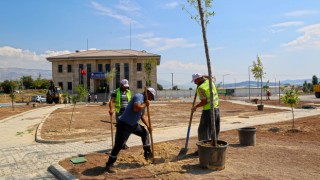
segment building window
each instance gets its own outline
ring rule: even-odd
[[[72,65],[67,65],[67,72],[72,72]]]
[[[110,72],[110,64],[105,64],[105,69],[107,73]]]
[[[124,65],[124,75],[125,79],[129,80],[129,65],[130,64],[126,63]]]
[[[82,73],[81,75],[81,70],[83,70],[83,64],[79,64],[79,71],[78,69],[79,75],[79,84],[83,84],[83,78],[84,80]]]
[[[68,90],[72,90],[72,82],[68,82]]]
[[[137,87],[138,89],[142,89],[142,81],[137,81]]]
[[[63,72],[63,65],[58,65],[58,72],[61,73]]]
[[[98,72],[103,72],[103,68],[102,64],[98,64]]]
[[[87,89],[90,90],[90,85],[91,73],[92,71],[91,64],[87,64]]]
[[[116,71],[116,87],[120,87],[120,63],[116,63],[115,65]]]
[[[63,89],[63,82],[58,82],[58,86],[62,87],[61,88],[62,91]]]
[[[137,63],[137,71],[142,71],[142,63]]]

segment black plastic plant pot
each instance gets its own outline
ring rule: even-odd
[[[264,105],[260,104],[261,105],[257,105],[257,107],[259,111],[263,111]]]
[[[200,165],[202,168],[209,169],[215,171],[223,170],[225,168],[226,150],[228,146],[228,143],[224,141],[219,140],[217,141],[217,145],[216,147],[212,146],[211,142],[213,142],[210,140],[204,140],[206,141],[201,141],[197,142],[199,157]]]
[[[245,146],[254,146],[256,143],[256,128],[254,127],[243,127],[245,128],[240,128],[238,129],[239,139],[240,145]]]

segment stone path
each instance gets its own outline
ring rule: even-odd
[[[111,149],[111,140],[107,138],[105,141],[91,142],[76,142],[60,144],[42,144],[34,142],[34,136],[27,133],[20,136],[16,136],[16,132],[26,132],[29,127],[38,124],[51,112],[55,109],[60,107],[60,105],[49,108],[39,109],[36,111],[25,113],[15,117],[0,122],[0,179],[57,179],[47,170],[49,166],[57,168],[57,173],[67,178],[67,174],[55,164],[59,161],[67,157],[76,156],[79,154],[85,154],[96,151],[103,151]],[[221,127],[222,131],[248,126],[254,126],[259,124],[263,124],[289,120],[292,118],[291,111],[273,114],[272,116],[268,115],[263,115],[246,118],[232,117],[222,118]],[[185,138],[187,130],[187,125],[183,127],[177,127],[158,129],[154,129],[153,134],[154,142],[159,142],[182,138]],[[295,118],[310,116],[320,114],[320,110],[311,110],[297,109],[295,112]],[[129,146],[141,145],[141,140],[134,136],[130,136],[128,143]],[[190,136],[197,136],[197,124],[193,124],[191,130]]]

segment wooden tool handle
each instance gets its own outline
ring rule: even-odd
[[[154,158],[154,153],[153,138],[152,131],[148,132],[150,133],[151,145],[152,154],[152,158]],[[150,130],[152,128],[151,123],[150,114],[149,105],[147,105],[147,108],[148,120]],[[147,88],[145,86],[144,91],[145,89],[145,95],[147,101],[148,99]]]

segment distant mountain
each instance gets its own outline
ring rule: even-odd
[[[10,67],[8,68],[0,68],[0,82],[2,82],[6,80],[17,80],[19,79],[23,76],[30,76],[34,79],[38,78],[40,73],[41,77],[41,78],[50,79],[52,79],[52,72],[51,70],[35,69],[30,69],[18,68]]]

